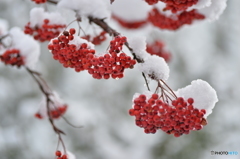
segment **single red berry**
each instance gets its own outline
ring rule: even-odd
[[[61,151],[57,150],[55,153],[56,156],[61,157],[62,154]]]
[[[188,98],[188,100],[187,100],[190,105],[194,103],[194,99],[192,98]]]
[[[74,32],[76,32],[74,28],[71,28],[69,31],[69,33],[72,35],[76,33]]]

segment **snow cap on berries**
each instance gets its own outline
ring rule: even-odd
[[[67,151],[67,155],[68,159],[76,159],[75,155],[69,151]]]
[[[80,37],[75,34],[74,36],[73,34],[74,38],[74,39],[70,41],[69,40],[69,45],[72,44],[74,44],[77,48],[75,49],[79,49],[82,44],[85,43],[87,44],[87,49],[94,49],[95,45],[85,39],[84,39]]]
[[[228,0],[212,0],[211,3],[211,5],[204,8],[198,10],[199,13],[203,14],[206,18],[207,19],[211,21],[216,20],[218,19],[221,14],[222,14],[225,9],[227,5],[226,2]]]
[[[207,82],[200,79],[199,79],[191,82],[191,85],[189,85],[183,88],[179,89],[175,92],[178,97],[183,97],[186,101],[188,98],[192,98],[194,99],[194,103],[193,104],[195,108],[201,109],[205,109],[206,111],[205,117],[206,117],[213,112],[212,111],[217,101],[218,103],[218,98],[216,92]]]
[[[61,8],[65,8],[73,10],[77,12],[77,14],[79,17],[84,16],[89,17],[87,16],[92,16],[92,17],[101,19],[110,17],[110,12],[107,3],[103,0],[62,0],[56,5]]]
[[[169,67],[166,62],[163,58],[155,55],[149,55],[144,61],[144,63],[138,63],[138,66],[139,70],[147,75],[151,78],[155,80],[167,80],[169,76],[170,71]]]
[[[23,33],[23,32],[20,28],[16,27],[14,27],[9,31],[9,35],[8,38],[4,39],[6,43],[7,46],[11,46],[7,49],[17,49],[20,51],[20,55],[24,58],[24,65],[28,67],[33,68],[38,60],[40,53],[40,47],[38,43],[30,36]]]
[[[30,27],[36,27],[36,26],[40,27],[44,24],[44,20],[46,19],[50,20],[49,21],[50,26],[52,24],[62,24],[62,25],[66,24],[66,22],[62,15],[58,12],[45,12],[43,8],[33,8],[30,12]]]
[[[118,17],[128,22],[139,21],[146,20],[148,15],[148,13],[151,9],[152,7],[149,5],[145,5],[147,4],[143,1],[135,0],[116,0],[111,6],[112,13]]]
[[[53,92],[49,97],[51,102],[49,104],[50,113],[51,117],[56,119],[57,118],[58,118],[65,113],[65,112],[67,108],[67,106],[62,100],[56,92]],[[45,95],[40,103],[40,107],[39,111],[35,114],[35,116],[41,119],[42,118],[44,118],[48,116],[47,107],[46,98]]]
[[[146,38],[144,37],[133,37],[135,38],[131,38],[128,40],[129,46],[134,50],[132,51],[136,54],[137,58],[141,59],[143,60],[149,56],[149,55],[146,51]]]

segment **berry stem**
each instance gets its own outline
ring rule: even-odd
[[[173,91],[164,81],[164,80],[161,79],[160,81],[168,88],[173,96],[177,99],[177,97],[175,93]]]

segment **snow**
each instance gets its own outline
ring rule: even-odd
[[[5,19],[1,19],[0,17],[0,35],[3,35],[7,33],[8,27],[8,23]]]
[[[148,5],[145,1],[141,0],[116,0],[111,6],[111,10],[113,14],[122,19],[129,22],[138,21],[146,20],[148,16],[148,12],[152,9],[152,6]]]
[[[10,39],[11,37],[10,43],[11,45],[9,49],[13,48],[18,49],[20,50],[20,54],[25,58],[25,65],[30,68],[34,68],[35,65],[39,58],[40,52],[40,47],[39,43],[36,42],[31,36],[24,34],[24,33],[20,28],[16,27],[14,27],[9,31]]]
[[[186,100],[189,98],[193,98],[194,100],[193,106],[196,108],[201,109],[205,109],[206,111],[206,113],[204,117],[206,117],[212,113],[212,110],[215,106],[216,102],[218,102],[218,98],[216,92],[207,82],[200,79],[199,79],[191,82],[191,85],[189,85],[183,88],[179,89],[175,92],[178,97],[182,97]]]
[[[198,12],[204,15],[205,15],[206,18],[211,21],[217,20],[221,14],[222,14],[225,9],[227,5],[226,2],[228,0],[212,0],[212,2],[210,6],[203,8],[198,10]]]
[[[54,24],[58,24],[62,25],[66,24],[66,21],[65,20],[59,12],[45,12],[43,8],[33,8],[30,12],[30,27],[34,27],[36,26],[41,27],[44,23],[44,19],[49,19],[49,23],[47,23],[51,25]]]
[[[76,45],[77,49],[79,49],[82,44],[85,43],[89,46],[86,48],[90,49],[94,49],[94,47],[95,45],[85,39],[81,38],[77,35],[75,33],[74,38],[74,39],[70,41],[69,40],[69,44],[73,44]]]
[[[134,53],[136,54],[137,58],[143,59],[143,60],[147,58],[149,55],[146,51],[146,37],[142,37],[144,36],[140,37],[135,37],[129,38],[128,42],[130,47],[132,48]]]
[[[148,75],[153,76],[153,79],[158,80],[163,79],[161,80],[166,80],[168,79],[170,70],[169,67],[163,58],[155,55],[149,55],[144,61],[144,63],[138,63],[137,65],[139,70],[144,73]]]
[[[77,12],[77,15],[81,17],[82,16],[87,16],[85,17],[91,16],[96,18],[105,19],[103,18],[108,18],[110,17],[110,13],[109,8],[106,1],[104,0],[61,0],[58,4],[57,6],[60,8],[63,8],[70,9]]]
[[[69,151],[67,151],[67,155],[68,159],[76,159],[75,155]]]

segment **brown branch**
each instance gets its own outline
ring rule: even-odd
[[[115,30],[108,25],[104,20],[105,19],[101,19],[90,17],[88,17],[90,23],[93,23],[99,26],[100,27],[110,35],[117,36],[121,34]],[[143,59],[138,58],[131,47],[129,45],[127,41],[125,44],[125,45],[129,50],[133,56],[133,57],[138,63],[142,63],[144,62]]]
[[[59,2],[51,0],[48,0],[46,1],[53,4],[57,4]]]

